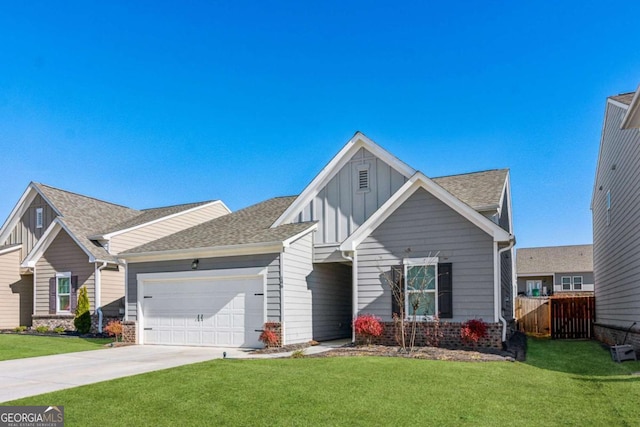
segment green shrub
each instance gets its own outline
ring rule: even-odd
[[[14,331],[19,333],[22,332],[26,331],[27,328],[28,327],[20,325],[22,326],[19,326],[15,328],[14,327]]]
[[[65,332],[65,328],[61,326],[59,326],[55,328],[54,327],[53,331],[58,334],[61,334]]]
[[[90,332],[91,326],[90,305],[88,296],[86,286],[83,286],[80,291],[75,312],[74,325],[77,331],[81,334],[86,334]]]
[[[40,325],[35,328],[37,333],[46,333],[50,331],[49,327],[45,325]]]

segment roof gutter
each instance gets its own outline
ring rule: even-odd
[[[235,245],[200,248],[177,249],[173,250],[143,252],[139,253],[123,253],[118,255],[118,257],[124,259],[129,263],[152,261],[177,260],[195,258],[200,258],[230,256],[251,255],[282,252],[285,246],[281,240],[275,242],[255,243]]]

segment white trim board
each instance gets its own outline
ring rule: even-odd
[[[640,85],[639,85],[634,95],[627,111],[624,116],[621,124],[621,128],[624,129],[640,128]]]
[[[350,236],[339,246],[341,251],[354,251],[364,239],[368,236],[420,188],[425,190],[491,236],[495,242],[508,242],[513,238],[511,234],[445,190],[420,172],[416,172],[410,179]]]
[[[292,221],[295,217],[343,167],[347,164],[360,148],[364,148],[388,164],[394,169],[407,178],[415,174],[415,170],[387,151],[360,132],[356,132],[355,134],[347,143],[320,172],[295,200],[281,215],[273,224],[270,228],[274,228],[285,223]]]

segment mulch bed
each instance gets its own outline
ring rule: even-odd
[[[495,349],[449,349],[434,347],[417,347],[410,353],[401,351],[401,347],[393,346],[372,345],[370,346],[363,345],[361,346],[349,345],[322,353],[306,356],[309,357],[338,357],[361,356],[402,357],[417,359],[457,361],[476,362],[499,361],[514,361],[513,355],[508,352],[499,351]]]

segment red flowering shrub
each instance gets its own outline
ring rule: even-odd
[[[271,329],[278,324],[272,322],[268,322],[264,324],[263,330],[260,336],[259,335],[259,340],[264,343],[268,347],[274,347],[278,345],[279,338],[275,331]]]
[[[475,348],[480,340],[487,337],[487,324],[481,319],[472,319],[462,324],[460,335],[463,341],[467,344],[471,344]]]
[[[364,337],[367,339],[367,343],[370,344],[373,337],[377,337],[381,336],[384,330],[381,319],[373,315],[369,314],[359,315],[354,321],[353,324],[356,334]]]
[[[122,337],[123,329],[121,322],[117,320],[112,320],[105,326],[104,331],[110,336],[114,336],[116,342],[119,341],[119,337]]]

